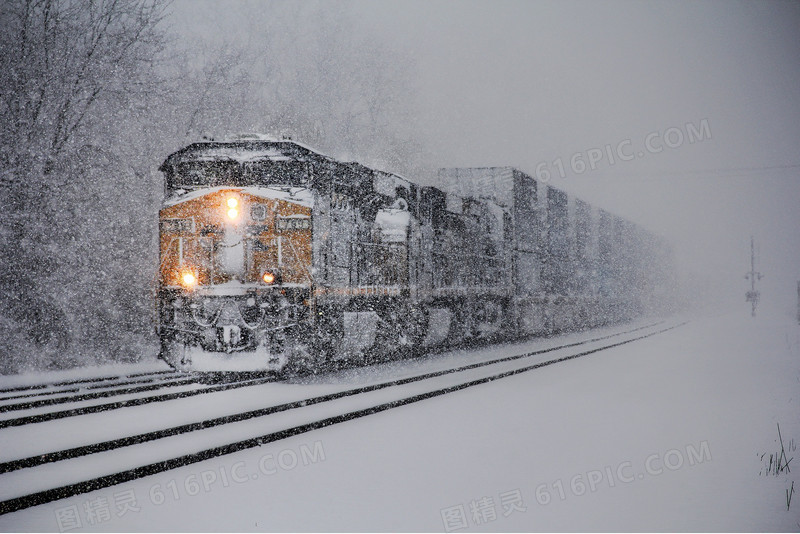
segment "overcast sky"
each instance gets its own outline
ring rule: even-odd
[[[690,271],[709,284],[717,284],[732,305],[744,306],[745,273],[749,268],[749,238],[752,233],[759,244],[765,306],[775,305],[788,312],[796,302],[796,285],[800,278],[800,2],[639,2],[439,1],[328,2],[322,5],[333,12],[344,7],[358,14],[353,24],[330,31],[360,32],[415,60],[417,72],[413,85],[418,109],[411,126],[430,150],[430,166],[514,165],[531,174],[548,170],[551,184],[632,220],[670,239],[684,273]],[[231,39],[257,46],[255,18],[268,16],[274,4],[264,1],[237,2],[177,0],[172,21],[180,38]]]

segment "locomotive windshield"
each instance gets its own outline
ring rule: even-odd
[[[304,186],[308,181],[308,166],[307,162],[288,161],[239,162],[234,161],[218,160],[214,161],[188,161],[175,164],[167,175],[167,189],[171,191],[178,189],[186,189],[190,190],[202,187],[213,187],[226,185],[242,187],[246,186],[269,185]]]
[[[241,187],[274,185],[293,186],[306,186],[310,176],[311,162],[293,146],[283,143],[249,142],[245,143],[198,143],[171,155],[160,168],[165,174],[167,196],[178,190],[193,190],[198,188],[228,185]]]

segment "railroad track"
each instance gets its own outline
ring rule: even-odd
[[[238,381],[215,386],[204,386],[199,383],[199,376],[190,376],[174,380],[164,384],[147,386],[121,391],[112,391],[93,394],[79,395],[51,400],[12,405],[9,409],[3,410],[0,405],[0,413],[15,410],[21,410],[58,404],[75,403],[114,396],[131,394],[168,389],[173,387],[197,384],[198,387],[186,390],[149,396],[137,397],[101,404],[93,404],[55,411],[43,412],[38,412],[23,416],[0,419],[0,429],[84,415],[166,401],[257,385],[275,382],[276,378],[270,376],[248,380]]]
[[[191,402],[186,398],[204,393],[231,395],[239,390],[256,393],[248,398],[240,397],[240,406],[252,404],[253,408],[196,421],[48,451],[40,451],[23,457],[0,458],[0,500],[0,515],[141,478],[297,435],[476,386],[557,363],[589,355],[643,339],[685,325],[656,323],[634,329],[514,355],[494,358],[347,389],[338,389],[315,396],[295,398],[265,406],[263,390],[272,379],[255,379],[177,393],[140,398],[125,406],[134,407],[171,400],[175,402]],[[59,424],[56,417],[41,418],[44,414],[30,428]],[[187,452],[186,434],[190,436],[196,452]],[[18,432],[20,440],[29,426],[4,431]],[[98,410],[81,413],[87,417],[102,417]],[[142,465],[142,456],[156,461]],[[109,474],[108,464],[118,467]],[[39,434],[48,435],[45,427]]]
[[[139,384],[133,387],[120,387],[126,383],[109,386],[92,386],[75,390],[74,394],[61,397],[51,397],[6,404],[0,404],[0,413],[24,410],[60,404],[65,404],[129,394],[159,390],[170,387],[190,384],[198,382],[197,377],[189,376],[176,377],[163,380],[149,380],[143,385]],[[102,387],[103,391],[94,391],[86,393],[80,393],[89,389],[98,389]],[[107,389],[109,388],[120,388],[118,389]],[[54,393],[52,394],[65,393],[63,392]]]
[[[177,375],[177,372],[169,371],[157,373],[166,376],[158,377],[150,376],[125,380],[121,380],[128,377],[118,377],[120,380],[108,383],[94,383],[80,384],[69,387],[64,387],[57,389],[53,389],[49,387],[43,391],[39,391],[34,393],[18,393],[14,395],[10,395],[0,396],[0,402],[23,399],[41,398],[56,395],[74,393],[78,393],[82,391],[88,391],[117,388],[128,385],[153,383],[160,380],[167,381],[171,378],[165,375]]]
[[[125,380],[133,378],[142,378],[147,379],[163,375],[176,374],[176,372],[171,370],[163,370],[165,371],[144,372],[125,375],[119,375],[78,379],[48,383],[32,384],[0,389],[0,394],[10,393],[23,391],[44,390],[66,386],[79,386],[83,384],[96,384],[102,382],[113,382]]]

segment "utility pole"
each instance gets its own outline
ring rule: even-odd
[[[745,279],[749,279],[751,282],[751,289],[746,294],[746,301],[751,303],[751,314],[754,318],[756,315],[756,309],[760,296],[760,292],[756,290],[755,286],[756,280],[759,280],[764,276],[760,273],[755,271],[755,262],[754,241],[751,235],[751,270],[745,275]]]

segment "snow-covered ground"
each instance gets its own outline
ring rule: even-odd
[[[792,316],[763,314],[753,320],[745,309],[717,317],[698,318],[679,328],[652,337],[575,359],[126,483],[0,516],[0,530],[134,531],[139,530],[398,530],[413,531],[716,530],[800,531],[800,498],[795,498],[787,512],[785,489],[800,485],[797,475],[764,476],[768,455],[779,451],[777,423],[790,459],[800,438],[800,328]],[[350,371],[304,383],[267,385],[181,400],[183,414],[206,403],[206,414],[255,407],[258,390],[288,400],[442,368],[455,361],[475,361],[595,336],[586,333],[465,353],[442,354],[431,362],[399,362],[364,371]],[[52,425],[52,442],[81,443],[80,437],[113,435],[126,429],[98,428],[100,414],[36,425]],[[140,406],[139,428],[166,427],[181,419],[163,407],[164,421],[153,415],[160,406]],[[25,427],[0,430],[2,452],[27,450],[13,439]],[[76,462],[67,475],[81,481],[90,477]],[[121,451],[108,453],[109,460],[127,464]],[[180,440],[187,448],[192,442],[190,433]],[[211,399],[229,399],[220,406],[209,404]],[[35,381],[34,377],[9,379],[5,381]],[[31,444],[30,451],[53,449]]]

